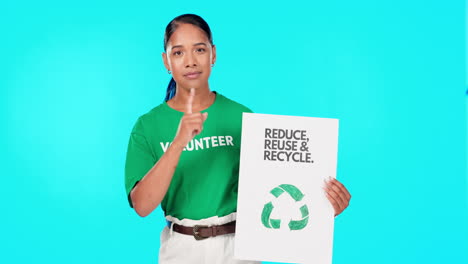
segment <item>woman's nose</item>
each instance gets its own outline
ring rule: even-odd
[[[186,57],[185,65],[187,65],[184,67],[188,68],[189,67],[193,67],[197,66],[197,64],[196,59],[194,55],[190,53],[188,53]]]

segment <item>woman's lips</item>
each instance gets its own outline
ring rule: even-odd
[[[201,73],[202,72],[190,72],[184,75],[184,76],[189,79],[195,79],[199,77]]]

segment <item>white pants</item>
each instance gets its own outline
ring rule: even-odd
[[[197,241],[193,236],[177,233],[165,226],[161,234],[161,239],[159,257],[159,264],[248,264],[257,264],[262,263],[257,261],[247,261],[234,259],[234,234],[221,235]],[[236,213],[231,214],[223,217],[216,216],[199,220],[184,219],[180,220],[170,216],[166,216],[167,220],[177,224],[186,226],[203,225],[221,225],[236,220]]]

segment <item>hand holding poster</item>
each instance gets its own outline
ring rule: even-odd
[[[330,177],[335,178],[336,173],[338,134],[338,119],[332,119],[243,113],[243,119],[238,200],[238,210],[236,230],[235,257],[241,259],[301,263],[331,264],[332,260],[333,222],[333,209],[323,191],[324,181]]]

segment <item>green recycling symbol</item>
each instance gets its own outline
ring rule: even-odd
[[[270,193],[274,195],[277,198],[285,192],[289,194],[296,202],[300,202],[304,196],[304,195],[298,188],[293,185],[287,184],[282,184],[270,191]],[[281,219],[271,219],[270,216],[274,208],[274,207],[271,201],[264,205],[261,217],[262,223],[266,228],[279,229],[281,225]],[[288,225],[290,230],[300,230],[306,227],[308,222],[309,214],[308,206],[304,204],[304,205],[300,207],[300,211],[303,219],[297,220],[290,220]]]

